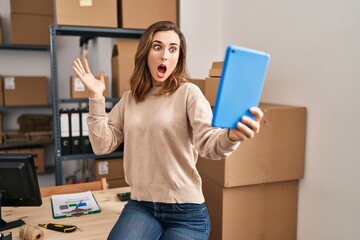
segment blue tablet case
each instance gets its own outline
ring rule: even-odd
[[[216,98],[212,126],[226,128],[236,128],[236,125],[244,115],[254,118],[254,116],[249,112],[250,107],[258,106],[261,95],[270,57],[270,54],[256,50],[235,46],[229,46],[227,49],[222,71],[221,77]]]

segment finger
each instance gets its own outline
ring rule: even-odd
[[[242,122],[238,122],[236,128],[239,132],[240,133],[244,134],[246,137],[247,138],[253,138],[255,136],[255,132],[246,124],[245,124]]]
[[[84,60],[85,72],[87,73],[91,73],[91,70],[90,70],[88,62],[86,58],[82,59]]]
[[[104,71],[100,71],[99,77],[101,82],[105,83],[105,76]]]
[[[83,78],[83,75],[74,65],[73,68],[75,72],[80,79]]]
[[[260,123],[247,116],[244,116],[242,119],[242,123],[243,123],[255,133],[258,133],[260,129]]]
[[[78,70],[81,76],[83,76],[85,73],[85,71],[82,64],[81,60],[78,58],[72,63],[74,63],[74,67],[75,65]]]
[[[260,108],[256,107],[252,107],[251,109],[250,107],[250,111],[254,116],[254,120],[258,122],[260,122],[263,117],[264,114]]]

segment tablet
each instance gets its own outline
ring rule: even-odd
[[[269,54],[261,51],[235,46],[229,46],[227,49],[217,94],[214,109],[214,114],[211,126],[225,128],[236,128],[236,124],[241,120],[242,116],[255,117],[249,112],[250,107],[258,106],[260,100],[268,65],[270,58]]]

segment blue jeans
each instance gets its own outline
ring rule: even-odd
[[[108,237],[108,240],[207,240],[210,232],[210,219],[205,204],[173,204],[157,203],[142,201],[129,200],[125,206],[118,220],[112,229]]]

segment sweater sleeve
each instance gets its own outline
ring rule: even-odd
[[[229,156],[235,149],[239,146],[240,142],[234,142],[229,139],[228,134],[228,129],[216,128],[212,127],[211,124],[213,115],[212,110],[209,103],[200,90],[195,85],[192,89],[188,102],[188,116],[193,132],[193,139],[195,147],[201,157],[212,159],[215,160],[219,160]]]
[[[89,98],[89,114],[87,120],[89,131],[89,137],[94,153],[98,155],[111,153],[122,143],[124,139],[123,128],[123,106],[122,101],[118,102],[112,109],[109,114],[106,113],[105,108],[105,98],[103,97],[99,99]]]

